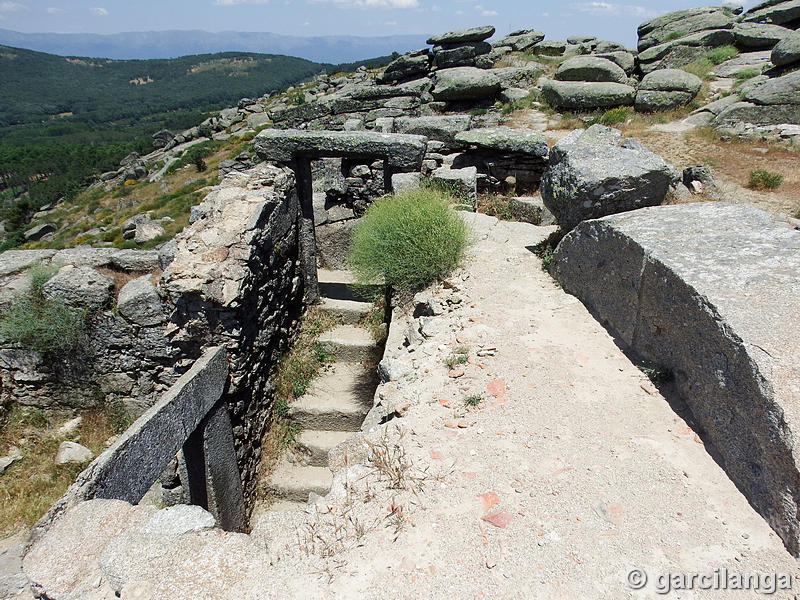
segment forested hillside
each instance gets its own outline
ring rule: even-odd
[[[357,65],[324,65],[293,57],[245,53],[228,53],[188,56],[175,59],[128,61],[63,57],[0,45],[0,162],[0,217],[9,231],[17,231],[39,207],[76,192],[90,182],[95,175],[116,168],[121,158],[133,151],[145,154],[152,148],[151,134],[163,128],[179,131],[198,125],[208,116],[209,111],[234,105],[241,97],[255,97],[285,88],[325,70],[352,69]],[[378,58],[362,64],[385,64],[389,58]],[[14,244],[15,239],[9,239],[4,247]]]

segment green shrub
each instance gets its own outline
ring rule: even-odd
[[[450,207],[451,197],[435,189],[421,188],[414,191],[399,195],[383,197],[374,202],[354,231],[353,246],[348,261],[360,282],[367,283],[383,277],[386,283],[404,291],[427,285],[451,272],[461,261],[467,245],[467,229],[465,224]]]
[[[706,56],[711,63],[718,65],[732,58],[736,57],[739,53],[738,49],[734,46],[730,45],[726,45],[715,48],[708,52]]]
[[[630,110],[626,107],[617,107],[605,111],[599,119],[598,122],[604,125],[611,125],[621,123],[627,121],[630,116]]]
[[[75,349],[84,340],[86,327],[86,312],[68,306],[59,298],[46,298],[43,293],[43,286],[50,279],[57,269],[51,266],[37,265],[29,270],[30,289],[16,298],[11,307],[0,319],[0,336],[4,341],[18,344],[45,355],[63,355]]]
[[[747,80],[760,75],[762,70],[755,68],[750,68],[737,72],[734,77],[738,80]]]
[[[758,190],[763,189],[777,189],[781,184],[784,177],[780,174],[763,169],[751,170],[747,188]]]

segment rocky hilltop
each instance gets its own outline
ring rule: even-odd
[[[89,331],[81,352],[52,359],[19,343],[4,343],[0,355],[3,403],[71,412],[113,401],[139,419],[95,459],[35,528],[29,541],[7,552],[9,590],[42,598],[443,597],[522,597],[617,598],[663,592],[663,573],[775,572],[782,594],[800,574],[795,558],[800,552],[800,478],[796,458],[798,387],[798,221],[785,213],[800,209],[761,202],[762,210],[727,178],[721,152],[791,167],[800,138],[800,2],[769,0],[748,10],[728,5],[674,11],[641,24],[637,49],[583,35],[559,41],[527,28],[495,40],[492,26],[443,33],[381,69],[323,75],[277,94],[245,99],[185,132],[157,131],[151,154],[130,156],[93,186],[95,198],[145,182],[166,188],[172,171],[207,167],[197,150],[214,141],[237,153],[213,158],[220,177],[198,191],[185,226],[166,242],[165,221],[146,209],[120,223],[87,223],[76,249],[47,249],[69,220],[69,207],[51,207],[38,215],[28,236],[32,247],[0,254],[0,301],[12,307],[24,293],[85,311]],[[354,228],[376,197],[424,187],[446,189],[470,230],[474,247],[457,273],[410,298],[390,298],[387,342],[375,375],[341,379],[376,343],[356,327],[365,313],[347,290],[344,270]],[[333,349],[349,362],[304,392],[295,405],[277,408],[275,367],[297,335],[304,310],[312,305],[341,322],[318,349]],[[315,439],[293,437],[287,455],[269,456],[270,423],[278,412],[311,422]],[[760,588],[688,588],[699,598],[760,597]],[[679,161],[672,145],[701,144],[719,154]],[[163,511],[141,500],[156,479],[165,504]],[[13,474],[25,452],[16,447],[3,467]],[[139,249],[106,248],[117,235]],[[36,284],[32,267],[49,269],[49,279]],[[264,488],[280,501],[264,503]]]

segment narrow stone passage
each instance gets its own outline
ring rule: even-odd
[[[322,298],[320,310],[335,317],[340,324],[320,337],[320,344],[335,356],[335,362],[328,366],[312,383],[307,393],[290,405],[289,416],[301,429],[293,452],[287,452],[271,475],[268,486],[274,501],[269,510],[290,510],[302,507],[312,492],[324,497],[332,484],[332,474],[328,466],[328,452],[360,429],[366,415],[372,407],[372,400],[376,385],[374,370],[366,366],[377,350],[377,344],[370,332],[360,325],[372,307],[371,303],[356,296],[348,286],[354,280],[349,272],[319,270],[319,281]]]

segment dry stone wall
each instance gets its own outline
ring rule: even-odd
[[[7,342],[0,349],[0,405],[9,406],[13,403],[44,408],[81,409],[96,406],[105,400],[112,404],[121,404],[129,413],[136,415],[152,404],[175,380],[181,371],[179,363],[175,369],[179,351],[165,338],[164,332],[170,311],[157,294],[156,286],[159,269],[159,254],[155,251],[120,250],[105,248],[80,247],[66,250],[11,250],[0,255],[0,304],[5,308],[18,301],[30,288],[29,268],[38,264],[49,265],[58,270],[43,288],[44,295],[59,298],[71,306],[89,311],[88,326],[84,341],[78,349],[65,355],[44,355]]]
[[[162,276],[161,289],[175,309],[168,333],[170,340],[187,360],[197,358],[205,347],[218,346],[226,347],[231,373],[223,400],[227,403],[233,426],[235,445],[246,498],[252,497],[260,454],[260,442],[266,430],[274,387],[272,377],[280,354],[302,310],[302,278],[300,272],[297,225],[299,206],[292,170],[263,164],[244,172],[233,172],[193,211],[195,222],[176,238],[174,244],[175,257]]]

